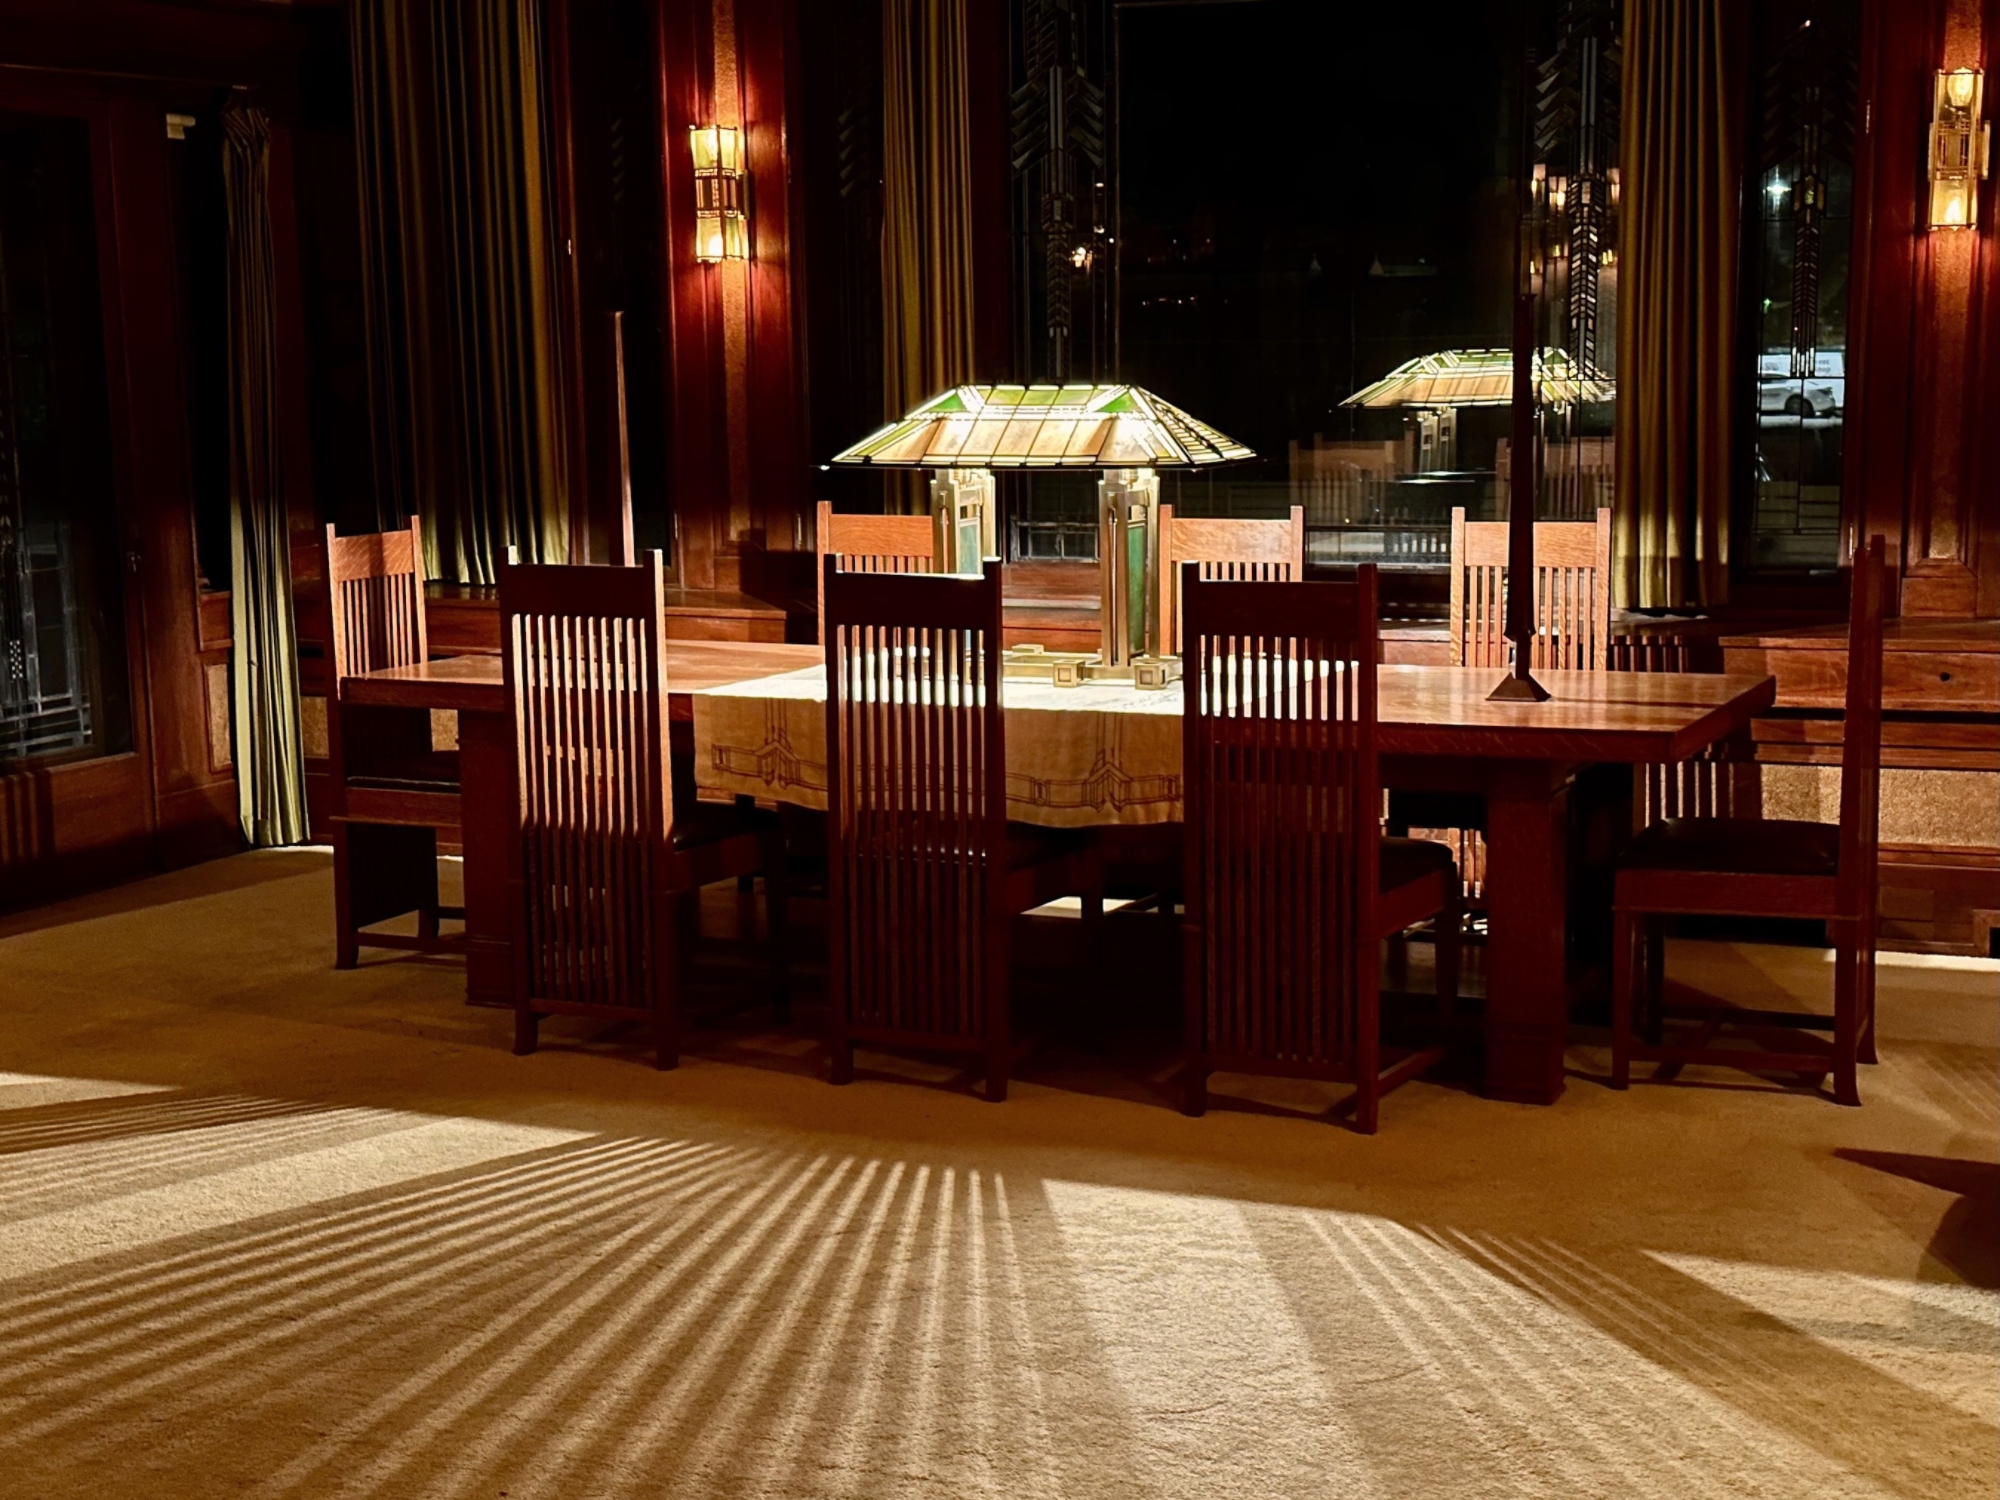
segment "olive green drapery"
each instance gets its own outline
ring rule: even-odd
[[[966,0],[883,0],[883,222],[884,416],[893,421],[936,392],[973,379],[973,258]],[[919,488],[910,484],[905,503],[918,509]]]
[[[544,135],[540,0],[354,0],[351,26],[363,267],[379,524],[394,527],[414,512],[423,518],[431,576],[489,583],[510,545],[527,561],[562,561],[568,553],[568,517],[554,304],[554,252]]]
[[[1626,0],[1623,48],[1623,152],[1614,596],[1621,606],[1682,608],[1718,605],[1727,599],[1733,428],[1742,142],[1740,18],[1729,0]]]
[[[253,846],[301,843],[307,835],[303,753],[276,352],[276,283],[269,195],[270,126],[263,110],[237,105],[222,113],[222,148],[227,224],[226,269],[232,640],[233,751],[242,831]]]

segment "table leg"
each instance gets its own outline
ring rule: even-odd
[[[1542,1104],[1555,1102],[1563,1090],[1568,1001],[1566,856],[1569,768],[1536,761],[1508,761],[1493,766],[1488,797],[1485,899],[1488,909],[1485,1092],[1490,1097]]]
[[[467,986],[467,1003],[505,1006],[513,1004],[507,893],[507,818],[511,746],[506,715],[460,711],[459,726]]]

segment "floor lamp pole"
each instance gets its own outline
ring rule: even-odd
[[[1535,276],[1528,262],[1528,240],[1532,222],[1532,135],[1528,121],[1536,74],[1533,43],[1523,49],[1521,124],[1515,278],[1516,291],[1513,316],[1509,498],[1509,544],[1504,632],[1514,647],[1510,672],[1489,696],[1498,701],[1544,701],[1551,695],[1532,675],[1535,617],[1534,516],[1538,491],[1535,362],[1537,340]]]

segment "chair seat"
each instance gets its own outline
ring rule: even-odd
[[[780,825],[776,813],[755,807],[740,807],[731,803],[679,801],[675,805],[672,839],[674,849],[683,850],[747,835],[760,836],[776,830]]]
[[[1801,877],[1833,877],[1838,874],[1840,841],[1839,825],[1811,822],[1733,818],[1666,819],[1647,828],[1630,844],[1618,863],[1621,869]]]
[[[346,785],[359,788],[454,793],[460,791],[460,772],[459,753],[454,750],[432,751],[402,755],[373,757],[362,772],[349,774]]]
[[[1449,847],[1429,840],[1386,837],[1381,841],[1379,863],[1379,889],[1384,894],[1433,874],[1455,870],[1455,859]]]

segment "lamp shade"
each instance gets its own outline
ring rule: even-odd
[[[1505,349],[1443,351],[1410,360],[1342,402],[1343,406],[1366,408],[1504,406],[1512,402],[1512,352]],[[1613,381],[1582,369],[1560,348],[1543,347],[1534,354],[1534,375],[1538,399],[1545,405],[1564,406],[1612,400],[1616,390]]]
[[[967,385],[947,390],[832,459],[835,465],[922,469],[977,468],[1125,469],[1198,467],[1254,459],[1255,452],[1151,393],[1133,385]]]

